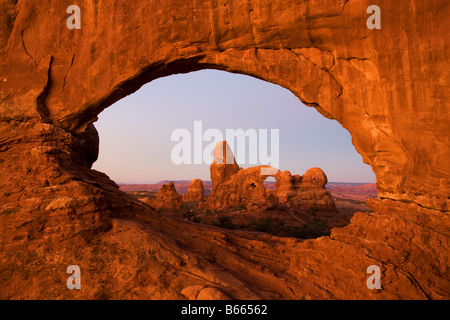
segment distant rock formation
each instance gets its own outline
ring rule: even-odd
[[[143,199],[145,203],[146,203],[155,209],[161,211],[161,210],[166,211],[166,210],[175,211],[180,211],[182,206],[182,197],[178,194],[176,190],[173,181],[163,185],[156,195],[156,198],[152,199],[151,198]]]
[[[327,211],[332,211],[337,210],[330,192],[325,189],[327,182],[327,177],[321,168],[310,168],[303,176],[293,175],[288,171],[281,172],[274,176],[276,180],[274,194],[277,198],[279,202],[288,207],[299,207],[306,210],[313,209]]]
[[[328,191],[329,190],[333,197],[353,200],[360,201],[365,201],[369,198],[378,198],[378,191],[375,183],[332,183],[328,182],[326,187]]]
[[[199,203],[205,200],[204,192],[204,185],[202,180],[200,179],[195,179],[190,182],[187,193],[182,196],[183,202],[190,203]]]
[[[210,167],[212,190],[209,197],[205,199],[203,180],[195,179],[190,182],[187,193],[182,196],[177,193],[173,182],[165,183],[154,198],[146,198],[141,200],[157,210],[170,211],[181,211],[183,203],[199,208],[214,210],[227,210],[239,208],[249,210],[259,209],[263,210],[271,207],[280,206],[302,210],[316,210],[338,212],[329,191],[325,189],[327,182],[326,174],[319,168],[311,168],[303,176],[293,175],[288,171],[282,172],[269,166],[257,166],[244,169],[239,167],[227,142],[223,140],[216,145],[214,152],[214,159]],[[264,181],[271,176],[275,178],[275,190],[266,189]]]
[[[264,185],[264,181],[270,176],[261,176],[261,167],[251,167],[253,168],[241,169],[235,174],[229,177],[224,181],[216,181],[213,185],[211,195],[207,198],[206,205],[207,209],[217,209],[222,210],[236,207],[240,207],[248,209],[264,209],[272,205],[275,202],[269,202]],[[225,164],[222,166],[229,166]]]
[[[212,163],[210,167],[210,173],[211,179],[213,186],[218,186],[230,180],[232,176],[233,176],[240,171],[240,168],[236,162],[233,154],[231,150],[226,141],[222,141],[217,143],[215,147],[214,154],[214,158]]]
[[[213,162],[210,167],[212,184],[212,191],[205,204],[205,208],[222,210],[237,207],[249,209],[265,209],[272,206],[281,204],[287,207],[295,207],[305,211],[311,208],[319,210],[337,211],[330,193],[325,188],[327,178],[324,172],[319,168],[311,168],[302,176],[296,175],[292,176],[289,171],[282,172],[278,170],[271,170],[274,174],[268,174],[269,166],[258,166],[245,169],[239,168],[231,151],[225,140],[216,144]],[[264,182],[270,175],[276,179],[275,190],[266,190]]]

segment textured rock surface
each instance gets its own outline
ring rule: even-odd
[[[163,5],[156,1],[137,1],[120,6],[104,1],[83,6],[83,25],[81,30],[70,30],[65,27],[66,3],[50,3],[44,6],[38,1],[17,2],[12,0],[3,0],[1,39],[1,120],[36,121],[51,122],[71,132],[82,132],[104,108],[147,82],[164,75],[213,67],[256,76],[288,88],[307,104],[315,107],[326,116],[336,119],[352,133],[354,146],[375,171],[381,196],[385,198],[411,200],[424,206],[440,209],[446,208],[449,183],[448,121],[441,121],[448,113],[446,108],[448,75],[443,70],[448,70],[447,47],[440,37],[448,29],[445,20],[448,7],[440,1],[412,1],[398,9],[388,0],[377,3],[383,10],[383,30],[369,30],[365,25],[367,4],[359,2],[307,1],[301,3],[292,0],[278,3],[252,3],[236,0],[193,5],[180,0],[165,1]]]
[[[274,194],[277,198],[279,202],[288,207],[297,207],[306,210],[309,208],[314,208],[317,210],[336,211],[336,208],[330,192],[325,189],[325,185],[327,184],[327,178],[324,172],[319,168],[311,168],[303,176],[295,175],[293,177],[289,171],[280,172],[274,176],[276,180]]]
[[[233,154],[227,142],[225,141],[221,141],[216,144],[214,151],[214,156],[213,161],[210,167],[210,175],[213,188],[212,192],[214,192],[214,186],[218,186],[219,184],[228,182],[232,177],[240,171],[240,168],[236,162]]]
[[[271,206],[267,198],[266,191],[263,183],[270,176],[264,176],[260,174],[263,167],[254,167],[245,169],[241,169],[237,164],[234,156],[227,142],[222,140],[216,144],[214,152],[214,158],[210,168],[212,187],[211,193],[205,202],[205,207],[209,209],[219,210],[228,209],[239,206],[247,207],[249,208],[255,206],[261,208]]]
[[[202,180],[198,179],[193,179],[189,185],[187,193],[182,196],[183,202],[192,203],[199,203],[203,201],[204,201],[205,197],[204,196],[204,185]]]
[[[144,201],[153,208],[159,211],[167,211],[165,210],[174,211],[180,211],[182,206],[182,196],[178,194],[176,190],[173,181],[163,185],[156,195],[155,199],[150,198]]]
[[[139,0],[120,4],[113,0],[82,2],[82,30],[68,30],[65,25],[67,2],[0,0],[0,298],[186,298],[182,289],[194,286],[205,286],[207,296],[223,295],[232,298],[417,298],[449,299],[449,161],[450,157],[448,116],[450,53],[447,39],[449,3],[438,0],[376,1],[382,11],[382,30],[366,29],[368,1],[264,1],[222,0],[210,2],[173,0],[161,1]],[[330,237],[304,241],[220,230],[167,219],[136,203],[103,174],[90,169],[96,149],[92,123],[103,109],[150,81],[164,75],[213,68],[255,76],[287,88],[306,104],[315,108],[325,116],[336,120],[351,133],[356,149],[375,172],[380,199],[370,202],[375,212],[356,214],[349,226],[333,230]],[[78,264],[83,271],[83,289],[70,291],[65,286],[67,265]],[[382,267],[382,290],[374,293],[366,288],[366,268],[374,263]]]
[[[269,176],[261,176],[261,169],[264,167],[252,167],[250,168],[242,169],[233,175],[229,176],[227,180],[223,181],[216,181],[212,188],[211,194],[207,199],[205,205],[207,208],[220,210],[229,209],[240,206],[250,209],[253,207],[263,209],[271,206],[271,202],[266,193],[266,189],[264,186],[264,182]]]
[[[222,210],[240,207],[250,209],[264,209],[278,205],[289,207],[294,207],[300,210],[307,210],[311,208],[324,211],[337,211],[330,192],[325,189],[327,178],[324,172],[319,168],[311,168],[302,176],[296,175],[292,176],[289,171],[282,172],[277,169],[266,166],[259,166],[242,169],[236,163],[235,158],[227,142],[223,141],[216,143],[213,162],[210,167],[212,186],[212,190],[204,205],[207,209],[216,210]],[[276,179],[275,190],[267,190],[263,183],[270,175]]]

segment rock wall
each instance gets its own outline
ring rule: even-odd
[[[430,208],[448,210],[449,173],[448,122],[441,119],[448,116],[447,104],[448,98],[448,45],[440,36],[447,30],[446,15],[448,7],[440,1],[411,1],[398,7],[388,0],[378,2],[383,14],[382,30],[369,30],[366,26],[368,2],[303,1],[263,2],[248,3],[241,0],[194,4],[180,0],[156,1],[138,1],[116,6],[113,1],[90,2],[82,6],[82,30],[70,30],[65,26],[66,4],[62,2],[43,5],[40,1],[3,1],[1,39],[1,94],[0,118],[5,126],[7,120],[49,122],[73,133],[82,133],[104,108],[148,82],[165,75],[208,68],[214,68],[251,75],[280,85],[292,91],[301,100],[326,116],[338,120],[352,135],[354,145],[365,161],[371,165],[375,172],[381,197],[415,202]]]
[[[67,2],[0,0],[0,258],[0,298],[187,298],[181,293],[193,286],[213,287],[225,296],[233,298],[419,298],[449,298],[449,149],[448,92],[450,52],[447,38],[449,3],[438,0],[376,1],[382,12],[382,30],[369,30],[366,25],[368,1],[247,1],[241,0],[195,1],[169,0],[163,2],[144,0],[121,2],[110,0],[82,2],[82,30],[70,30],[65,26]],[[92,126],[99,113],[111,104],[158,77],[210,68],[253,76],[286,87],[307,105],[315,108],[326,117],[336,120],[351,133],[355,148],[375,172],[380,199],[370,202],[375,212],[356,215],[348,227],[337,229],[328,237],[306,242],[238,234],[171,221],[149,211],[119,191],[116,185],[103,174],[89,169],[97,154]],[[84,271],[84,290],[65,289],[66,267],[77,263]],[[381,265],[383,274],[383,289],[375,293],[366,288],[366,267],[373,264]]]

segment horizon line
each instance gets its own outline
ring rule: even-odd
[[[176,180],[164,179],[166,180],[161,180],[157,182],[151,183],[134,183],[120,182],[116,182],[117,185],[156,185],[166,181],[171,182],[177,183],[178,182],[190,182],[196,179],[186,180]],[[332,181],[328,181],[327,184],[334,183],[338,183],[343,184],[347,183],[348,185],[349,183],[356,184],[376,184],[376,182],[354,182]],[[213,182],[210,180],[208,180],[198,179],[201,180],[204,182]],[[266,182],[276,182],[274,181],[263,181]]]

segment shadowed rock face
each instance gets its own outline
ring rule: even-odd
[[[65,27],[66,2],[0,0],[0,256],[1,298],[181,298],[201,296],[185,288],[208,288],[209,296],[237,298],[436,298],[449,298],[449,167],[448,74],[450,57],[447,43],[441,39],[447,32],[449,3],[436,0],[415,0],[399,5],[396,1],[377,0],[382,12],[382,30],[369,30],[365,25],[367,4],[360,1],[253,1],[235,0],[206,2],[137,0],[118,5],[115,1],[92,1],[82,5],[82,30],[70,30]],[[357,213],[349,226],[333,230],[331,236],[304,242],[197,226],[164,218],[122,193],[106,175],[90,169],[97,153],[91,125],[99,113],[114,102],[160,76],[211,68],[250,75],[283,86],[325,116],[336,120],[351,133],[354,146],[376,174],[380,199],[370,201],[374,213]],[[65,289],[66,267],[75,263],[82,267],[83,291]],[[381,266],[383,289],[376,293],[366,288],[367,267],[374,264]]]

